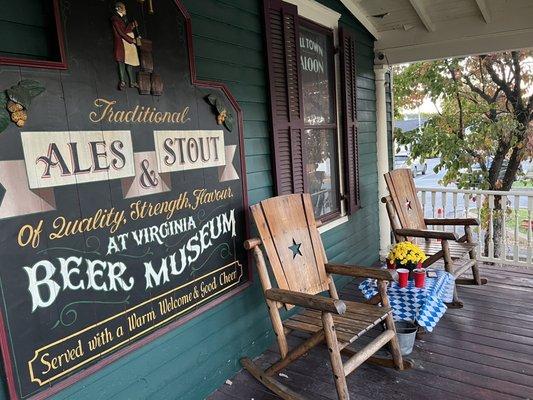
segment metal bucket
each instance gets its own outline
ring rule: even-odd
[[[395,323],[400,349],[402,355],[409,355],[413,349],[417,331],[418,331],[418,326],[412,322],[408,321],[396,321]]]

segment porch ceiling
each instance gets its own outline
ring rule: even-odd
[[[533,47],[533,1],[529,0],[340,0],[369,31],[376,39],[375,45],[376,55],[382,53],[383,57],[377,57],[376,64],[393,64],[417,61]]]

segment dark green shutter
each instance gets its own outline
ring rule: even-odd
[[[299,46],[298,12],[296,6],[277,0],[264,0],[264,9],[268,66],[270,91],[274,163],[277,194],[302,193],[305,187],[304,156],[302,148],[303,132],[303,107],[301,95],[301,80],[299,66],[300,53]]]
[[[341,26],[339,32],[341,79],[342,117],[342,124],[343,130],[345,167],[344,171],[345,185],[345,189],[347,201],[347,211],[350,215],[360,207],[358,153],[357,126],[356,93],[357,80],[356,73],[355,37],[353,32]]]

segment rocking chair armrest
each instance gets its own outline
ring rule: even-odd
[[[459,240],[459,236],[453,232],[442,231],[422,229],[405,229],[395,229],[395,234],[402,236],[416,237],[430,239],[450,240],[457,241]]]
[[[332,313],[341,315],[346,312],[346,304],[341,300],[324,297],[317,295],[312,295],[284,289],[273,288],[265,290],[264,294],[267,299],[283,303],[285,303],[312,309],[319,311]]]
[[[250,250],[262,244],[261,239],[257,238],[253,238],[246,240],[244,243],[244,247],[246,250]]]
[[[326,263],[328,264],[325,264],[326,272],[330,274],[335,274],[353,277],[369,278],[386,281],[398,281],[398,275],[396,271],[392,270],[376,268],[372,268],[353,265],[346,265]]]
[[[426,225],[437,225],[458,226],[477,226],[480,224],[478,218],[424,218]]]

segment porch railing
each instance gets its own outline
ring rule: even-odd
[[[533,191],[509,191],[468,190],[447,188],[418,188],[418,194],[426,217],[433,218],[447,218],[475,217],[479,219],[481,223],[479,227],[474,230],[478,244],[477,252],[478,258],[483,261],[512,265],[517,265],[533,267],[533,222]],[[462,228],[451,228],[458,233],[462,233]],[[445,229],[441,225],[432,229]]]

